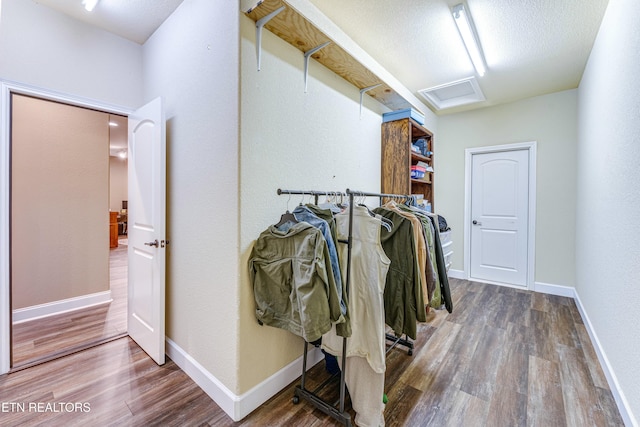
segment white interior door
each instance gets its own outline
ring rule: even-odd
[[[165,363],[165,248],[167,243],[165,235],[166,197],[166,175],[165,171],[166,159],[165,122],[161,99],[158,98],[129,115],[128,209],[128,333],[148,355],[161,365]]]
[[[474,154],[472,158],[471,185],[470,278],[527,287],[528,261],[529,165],[529,150],[516,150]]]

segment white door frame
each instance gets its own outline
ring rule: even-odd
[[[465,195],[464,218],[464,277],[468,280],[473,280],[470,276],[470,263],[471,249],[470,245],[471,223],[471,197],[472,159],[473,155],[480,154],[521,150],[528,150],[529,164],[528,218],[527,277],[526,282],[528,290],[533,290],[535,283],[535,229],[536,219],[535,215],[536,211],[536,159],[537,141],[526,142],[473,148],[469,148],[465,150]],[[523,287],[510,284],[484,281],[490,283],[511,286],[521,288]]]
[[[9,156],[10,152],[11,122],[11,94],[18,94],[31,96],[43,99],[120,115],[129,116],[133,110],[128,109],[93,100],[65,94],[15,82],[5,81],[0,81],[0,127],[1,131],[0,137],[0,266],[0,375],[9,372],[11,364],[11,334],[10,283],[10,243],[9,239],[10,225],[10,163]]]

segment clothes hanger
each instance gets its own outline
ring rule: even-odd
[[[299,222],[292,213],[288,210],[289,202],[291,197],[291,193],[289,193],[289,198],[287,201],[287,209],[285,213],[281,215],[280,221],[276,224],[275,225],[276,229],[288,222],[298,223]]]
[[[393,227],[393,223],[391,220],[380,215],[377,215],[376,217],[381,220],[381,225],[389,232],[391,232]]]
[[[381,226],[385,228],[389,232],[391,232],[393,227],[393,222],[387,218],[380,215],[375,214],[368,206],[363,203],[365,201],[366,197],[363,192],[358,195],[359,200],[356,201],[357,205],[358,206],[366,208],[366,209],[370,216],[379,219],[381,222]]]

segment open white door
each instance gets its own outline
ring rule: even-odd
[[[165,363],[165,248],[167,243],[165,235],[166,197],[166,160],[165,121],[161,98],[158,98],[129,115],[128,209],[128,333],[144,351],[160,365]]]

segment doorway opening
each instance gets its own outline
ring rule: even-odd
[[[9,202],[10,260],[10,370],[17,370],[72,353],[127,335],[127,191],[127,117],[107,112],[34,96],[12,93],[10,111],[10,198]]]
[[[165,269],[168,240],[166,236],[166,124],[162,100],[160,96],[135,110],[129,110],[102,103],[19,84],[0,81],[0,375],[12,371],[12,332],[16,311],[24,306],[46,310],[33,317],[53,314],[51,308],[63,302],[64,312],[74,311],[81,307],[96,306],[111,301],[109,278],[110,224],[108,187],[108,136],[88,168],[85,149],[92,146],[85,142],[99,133],[106,135],[109,115],[127,116],[127,182],[127,270],[126,331],[119,335],[128,335],[159,365],[165,363]],[[68,124],[55,119],[42,129],[37,139],[46,139],[60,129],[69,128],[74,130],[69,137],[78,139],[79,130],[84,130],[78,143],[62,155],[54,144],[44,145],[49,151],[42,161],[23,156],[26,181],[33,178],[29,173],[47,178],[66,177],[69,184],[58,187],[76,190],[94,179],[94,169],[102,170],[101,179],[103,189],[96,200],[93,188],[68,193],[63,198],[48,189],[31,198],[27,197],[16,204],[16,196],[23,194],[15,188],[15,153],[11,141],[15,129],[12,114],[15,99],[48,101],[36,104],[78,108],[84,118]],[[45,285],[20,296],[14,295],[17,288],[11,288],[20,244],[24,264],[37,266],[43,261],[49,269],[23,268],[19,271],[27,276],[41,274],[36,282]],[[74,276],[73,286],[65,286],[66,295],[54,295],[60,288],[51,284],[59,279],[58,270],[64,267]],[[50,166],[49,157],[61,160],[82,158],[83,173],[68,174],[73,169],[57,164]],[[68,261],[64,255],[61,259],[62,248],[75,251],[73,256],[101,253],[105,255],[93,257],[94,263]],[[42,217],[52,216],[57,220],[38,228],[28,221],[31,212],[36,212]],[[36,236],[30,240],[13,238],[12,228],[21,220],[24,231]],[[78,275],[82,285],[98,285],[93,289],[69,296],[68,291],[78,291]],[[41,298],[40,302],[25,303],[25,297]],[[37,204],[47,200],[47,210],[38,209]],[[38,254],[38,263],[24,261]],[[22,131],[33,131],[28,121]],[[84,229],[87,223],[96,222],[93,228]],[[39,169],[40,165],[49,165],[49,170]],[[49,179],[40,179],[41,183],[50,184]],[[36,208],[30,210],[29,203],[36,203]],[[84,211],[89,208],[94,209],[93,215]],[[51,262],[54,255],[60,262]],[[81,350],[77,346],[68,352]],[[104,274],[96,274],[101,268]]]

